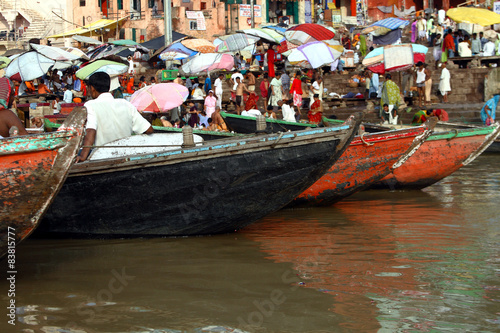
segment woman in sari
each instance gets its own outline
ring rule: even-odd
[[[280,72],[277,72],[276,75],[272,80],[270,84],[271,88],[271,93],[270,100],[271,98],[270,104],[277,110],[279,106],[277,102],[282,101],[283,97],[283,93],[282,84],[280,80],[281,74]]]
[[[388,105],[391,112],[393,108],[398,108],[400,99],[400,90],[396,83],[392,81],[392,77],[389,73],[385,77],[385,81],[382,87],[381,106],[381,111],[384,104]]]
[[[315,124],[319,124],[322,120],[323,110],[322,106],[321,101],[318,94],[314,94],[314,103],[311,105],[310,110],[308,113],[308,119],[310,123]]]
[[[418,21],[414,20],[411,26],[411,42],[414,43],[416,42],[417,38],[417,22]]]
[[[495,119],[497,105],[500,98],[500,95],[494,95],[492,98],[487,101],[481,110],[481,114],[480,115],[482,120],[484,124],[488,126],[494,123]]]

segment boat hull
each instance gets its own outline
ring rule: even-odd
[[[256,132],[256,118],[252,117],[237,115],[230,114],[225,112],[221,112],[221,115],[229,129],[230,129],[236,133],[249,134]],[[318,125],[303,123],[299,123],[287,122],[280,120],[266,118],[266,133],[275,133],[287,131],[296,131],[303,130],[307,128],[314,128]]]
[[[290,205],[304,205],[325,206],[334,204],[346,197],[366,188],[375,182],[380,180],[405,161],[415,152],[430,133],[427,127],[423,126],[401,130],[375,133],[366,133],[362,136],[357,136],[352,140],[349,146],[337,162],[316,182],[293,201]]]
[[[58,132],[15,137],[1,140],[0,153],[0,185],[2,189],[2,196],[0,202],[0,256],[4,256],[11,248],[31,234],[38,224],[42,216],[62,186],[75,157],[82,138],[83,126],[86,119],[86,111],[79,110],[70,116],[64,124],[65,130]]]
[[[380,181],[372,186],[372,188],[386,188],[395,189],[400,188],[417,189],[421,189],[431,185],[441,180],[471,162],[485,150],[486,150],[499,134],[500,131],[498,123],[494,125],[486,127],[456,130],[445,132],[438,132],[431,135],[418,150],[400,167],[394,170]]]
[[[355,129],[361,120],[355,120],[355,124],[347,125],[340,135],[321,136],[324,130],[308,131],[309,139],[301,138],[302,133],[290,133],[242,139],[221,141],[210,146],[198,147],[178,152],[169,152],[161,156],[139,156],[124,162],[119,161],[83,163],[75,166],[58,196],[47,213],[41,226],[43,232],[71,234],[88,237],[129,236],[181,236],[204,235],[233,232],[284,206],[317,180],[341,155],[352,138]]]

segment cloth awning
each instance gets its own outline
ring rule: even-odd
[[[117,20],[101,19],[79,28],[78,28],[58,34],[46,37],[47,38],[59,38],[70,37],[74,35],[90,35],[91,31],[98,29],[109,27],[110,28],[114,28],[118,22],[128,19],[128,16]]]

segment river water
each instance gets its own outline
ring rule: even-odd
[[[8,325],[5,315],[0,323],[0,332],[466,332],[500,332],[500,155],[483,155],[471,164],[437,184],[422,191],[369,191],[358,194],[330,208],[282,210],[237,233],[210,237],[102,240],[77,240],[29,239],[18,246],[15,301],[17,309],[16,326]],[[2,304],[7,307],[9,285],[4,277],[0,283]]]

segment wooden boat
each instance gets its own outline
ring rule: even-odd
[[[83,126],[86,120],[86,112],[82,110],[75,110],[67,119],[62,128],[56,132],[13,137],[0,140],[0,182],[2,190],[2,198],[0,206],[0,256],[4,256],[15,248],[16,244],[31,234],[38,224],[42,216],[60,189],[74,160],[82,138]]]
[[[45,216],[40,228],[45,232],[70,234],[84,236],[179,236],[202,235],[233,232],[272,212],[283,207],[310,186],[334,164],[351,141],[361,121],[361,116],[353,116],[341,126],[284,133],[211,141],[200,146],[189,147],[152,154],[141,154],[84,162],[73,166],[66,182]]]
[[[401,166],[421,145],[430,134],[437,120],[433,120],[424,125],[417,127],[374,133],[366,133],[355,137],[339,160],[314,184],[295,199],[289,206],[302,205],[311,205],[322,206],[331,205],[350,195],[364,189],[388,175],[393,170]]]
[[[238,115],[225,112],[220,113],[229,129],[237,133],[249,134],[256,132],[256,117],[244,116]],[[266,133],[275,133],[279,132],[292,131],[303,130],[309,128],[315,128],[319,126],[315,124],[296,122],[289,122],[277,119],[266,118],[266,125],[267,123]]]
[[[371,186],[373,188],[388,188],[392,189],[401,188],[408,188],[421,189],[431,185],[450,175],[457,170],[473,161],[478,156],[489,147],[500,134],[500,125],[496,123],[491,126],[458,129],[456,128],[450,130],[445,127],[437,127],[435,132],[429,136],[419,149],[401,166],[393,171],[379,182]],[[440,128],[445,131],[439,132]]]

